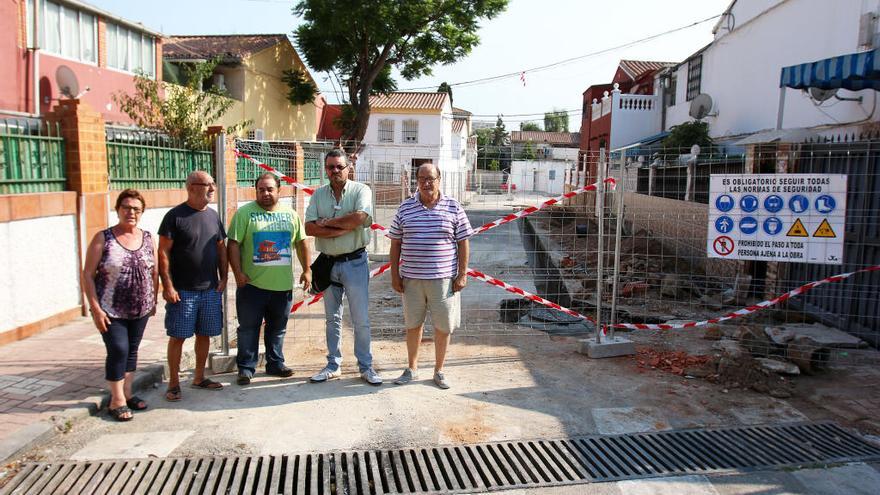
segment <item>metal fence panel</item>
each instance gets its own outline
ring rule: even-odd
[[[64,142],[57,124],[43,123],[34,119],[20,120],[11,119],[0,121],[0,194],[32,193],[66,190],[66,168],[64,154]]]
[[[106,130],[108,174],[111,189],[133,188],[140,189],[166,189],[183,188],[187,175],[196,170],[205,170],[215,176],[212,152],[208,149],[195,150],[183,148],[179,143],[156,131],[107,126]]]

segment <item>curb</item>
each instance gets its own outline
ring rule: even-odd
[[[0,466],[12,461],[14,457],[49,440],[77,421],[95,415],[109,404],[111,394],[107,393],[86,397],[81,400],[82,406],[71,407],[59,412],[47,419],[22,427],[0,441]],[[163,381],[164,362],[147,366],[138,370],[132,385],[133,391],[146,390]]]

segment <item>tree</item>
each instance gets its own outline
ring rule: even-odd
[[[563,110],[554,109],[551,111],[544,114],[544,129],[549,132],[569,132],[568,121],[568,114]]]
[[[310,80],[305,71],[299,68],[284,70],[282,73],[282,80],[288,87],[287,99],[292,105],[297,106],[313,102],[318,94],[318,89],[314,82]]]
[[[450,105],[452,105],[453,99],[453,95],[451,86],[446,82],[445,81],[440,84],[440,85],[437,90],[438,93],[447,93],[449,96],[450,101]]]
[[[121,92],[114,93],[112,98],[119,106],[121,111],[130,117],[140,127],[160,130],[186,147],[192,149],[204,148],[210,144],[210,138],[204,133],[208,126],[214,124],[231,109],[235,101],[226,96],[226,92],[213,86],[202,91],[203,82],[210,78],[218,62],[215,60],[182,67],[184,86],[166,85],[163,89],[163,83],[139,73],[135,75],[135,88],[133,94]],[[234,133],[248,125],[250,121],[242,121],[225,129],[230,133]],[[160,95],[164,88],[164,98]]]
[[[508,133],[506,131],[505,126],[502,119],[500,115],[499,115],[496,122],[496,126],[492,130],[492,139],[491,144],[495,146],[504,146],[507,142]]]
[[[699,121],[690,121],[671,127],[669,134],[662,142],[662,147],[670,152],[680,152],[689,153],[691,147],[695,144],[699,145],[704,153],[709,151],[712,145],[712,141],[709,135],[709,128],[708,123]]]
[[[542,131],[541,127],[538,123],[530,121],[525,121],[520,124],[520,131]]]
[[[370,112],[369,97],[385,91],[394,84],[390,68],[395,67],[406,81],[430,73],[433,65],[451,63],[467,55],[479,42],[477,34],[480,19],[491,19],[506,8],[508,0],[433,0],[417,1],[377,0],[369,2],[358,0],[299,0],[292,12],[303,20],[295,32],[297,47],[313,70],[334,73],[341,82],[352,110],[353,120],[343,132],[343,139],[360,142],[365,134]]]
[[[536,160],[537,156],[535,144],[530,140],[525,143],[522,151],[521,158],[527,160]]]

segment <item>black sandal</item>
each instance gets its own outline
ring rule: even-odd
[[[148,407],[147,403],[142,399],[135,395],[134,395],[126,401],[127,407],[134,411],[139,411],[147,409]]]
[[[116,421],[123,422],[130,421],[133,417],[131,409],[127,406],[123,406],[113,409],[108,409],[110,414]],[[123,416],[127,414],[130,416]]]

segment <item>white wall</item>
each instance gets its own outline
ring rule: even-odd
[[[511,165],[511,171],[508,181],[516,186],[516,191],[536,191],[555,195],[564,193],[565,171],[573,167],[575,162],[555,161],[514,160]],[[550,179],[551,171],[554,171],[554,179]]]
[[[712,137],[734,136],[776,127],[780,75],[782,67],[858,52],[859,19],[863,11],[878,11],[878,0],[842,0],[831,2],[824,0],[790,0],[786,1],[752,0],[738,0],[732,10],[736,23],[732,32],[724,29],[726,22],[722,22],[715,41],[703,54],[701,90],[713,98],[718,116],[706,117]],[[840,90],[840,97],[863,96],[862,103],[829,100],[817,107],[809,97],[799,90],[788,89],[785,103],[784,128],[810,127],[825,124],[844,125],[863,122],[873,113],[871,120],[877,121],[880,116],[874,109],[877,104],[877,92],[870,90],[855,92]],[[667,128],[692,119],[688,115],[689,103],[686,99],[687,66],[684,62],[677,72],[676,105],[667,109]]]
[[[661,118],[660,103],[660,97],[653,95],[637,95],[623,94],[618,91],[612,91],[612,103],[610,141],[610,149],[614,149],[628,145],[646,137],[654,135],[660,132]],[[621,99],[631,103],[633,108],[621,107]]]
[[[80,305],[79,271],[78,260],[78,239],[75,216],[71,215],[54,216],[0,223],[0,252],[4,253],[0,261],[0,332],[8,330],[52,316]]]

